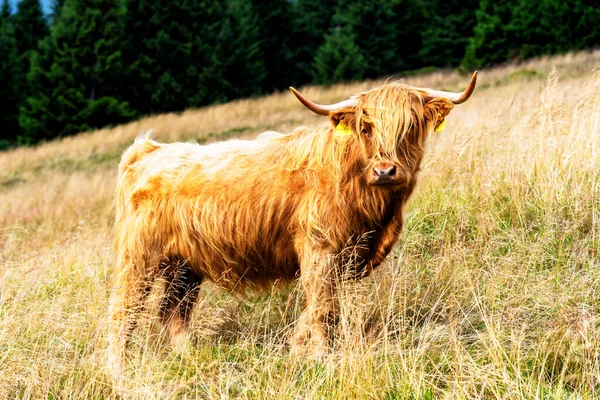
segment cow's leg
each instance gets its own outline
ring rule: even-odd
[[[109,307],[109,316],[110,324],[108,336],[108,366],[116,375],[120,371],[131,334],[136,325],[139,312],[143,310],[144,303],[151,289],[152,282],[156,273],[156,268],[147,268],[149,263],[141,260],[134,262],[129,256],[118,256],[117,265]]]
[[[399,211],[395,217],[385,228],[376,242],[374,250],[370,258],[371,267],[374,268],[380,265],[391,251],[398,239],[403,227],[403,220],[401,214],[401,208],[398,206]]]
[[[187,342],[187,334],[190,317],[199,292],[201,282],[203,277],[195,272],[182,260],[172,260],[165,270],[166,283],[165,294],[161,303],[160,310],[160,317],[167,330],[171,342],[177,347],[184,347]]]
[[[291,340],[291,348],[294,353],[301,353],[307,350],[316,355],[321,355],[327,352],[332,338],[335,318],[338,310],[336,290],[335,264],[334,257],[329,254],[306,254],[301,263],[301,276],[300,280],[306,296],[306,305],[302,312],[294,334]]]

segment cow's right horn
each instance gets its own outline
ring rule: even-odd
[[[429,93],[433,97],[441,97],[446,98],[455,104],[460,104],[464,102],[469,99],[473,92],[476,85],[477,79],[477,71],[475,71],[472,76],[470,81],[466,89],[462,92],[456,93],[452,92],[440,91],[428,89],[421,89]]]
[[[319,115],[328,116],[333,112],[340,110],[344,108],[353,108],[356,104],[356,99],[352,98],[334,104],[328,105],[320,105],[313,102],[309,100],[292,87],[290,89],[302,104],[310,110]]]

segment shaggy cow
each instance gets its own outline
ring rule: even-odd
[[[188,143],[160,144],[146,136],[139,137],[122,157],[117,185],[115,282],[110,304],[109,363],[114,366],[121,363],[135,319],[156,276],[164,276],[167,282],[160,313],[172,341],[178,342],[185,338],[189,317],[201,283],[206,279],[230,291],[270,287],[274,281],[291,281],[299,278],[306,295],[306,304],[291,341],[292,349],[325,351],[331,334],[331,317],[336,311],[335,274],[361,278],[382,263],[398,239],[403,223],[403,208],[415,186],[427,136],[441,127],[452,106],[466,101],[475,88],[476,72],[464,93],[452,93],[412,87],[397,83],[390,83],[333,105],[324,106],[313,103],[291,88],[301,103],[314,112],[329,118],[316,128],[299,128],[287,135],[271,132],[256,140],[234,140],[202,146]],[[355,247],[353,258],[344,257],[347,246]]]

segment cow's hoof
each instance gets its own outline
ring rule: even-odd
[[[192,352],[193,346],[187,334],[183,332],[178,334],[171,337],[171,343],[173,352],[181,356],[189,356]]]
[[[292,356],[321,361],[327,358],[329,354],[329,347],[325,345],[312,343],[309,340],[301,345],[296,344],[290,346],[290,352]]]

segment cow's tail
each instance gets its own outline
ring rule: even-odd
[[[127,169],[145,156],[161,147],[161,144],[152,139],[151,140],[152,130],[149,130],[136,138],[134,142],[123,154],[119,166],[119,175],[122,175]]]

